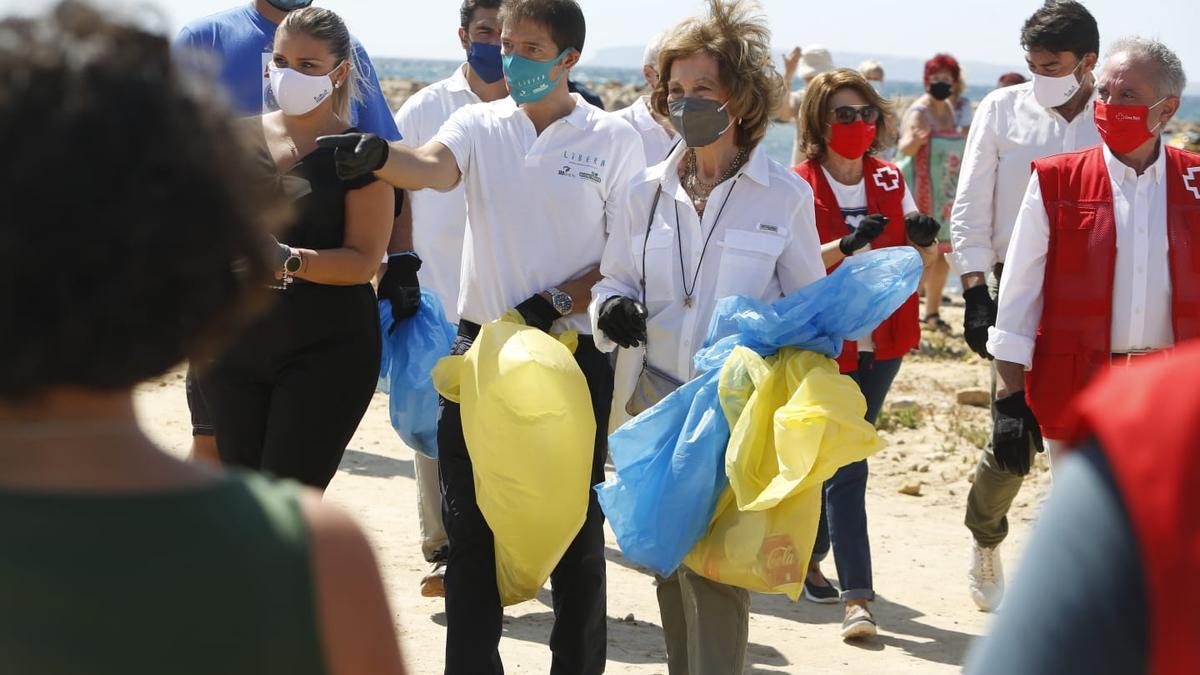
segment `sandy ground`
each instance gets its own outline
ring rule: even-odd
[[[988,367],[973,356],[966,357],[962,340],[927,334],[926,349],[907,360],[890,396],[888,448],[873,458],[868,501],[877,602],[873,605],[882,630],[878,638],[860,645],[844,644],[838,635],[841,607],[790,602],[785,596],[754,596],[747,673],[946,673],[959,671],[972,641],[986,630],[990,616],[976,611],[967,594],[965,578],[970,552],[970,535],[962,524],[964,503],[980,443],[989,429],[987,410],[955,404],[955,393],[962,388],[987,388]],[[376,546],[410,672],[421,675],[442,672],[445,616],[441,600],[419,597],[418,582],[428,568],[420,553],[412,450],[402,445],[388,423],[385,397],[377,394],[326,497],[355,515]],[[608,533],[608,673],[666,674],[664,646],[652,578],[630,567]],[[535,600],[507,609],[501,650],[508,673],[548,673],[548,639],[553,617],[548,591]],[[139,414],[155,439],[176,454],[185,454],[190,438],[181,371],[138,388]],[[1050,480],[1043,465],[1018,497],[1011,515],[1012,533],[1002,550],[1010,576]],[[950,307],[942,313],[960,330],[961,307]],[[919,497],[899,493],[920,486]],[[826,574],[835,577],[831,559],[825,563]]]

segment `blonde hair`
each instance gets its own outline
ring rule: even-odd
[[[771,35],[757,2],[750,0],[708,0],[709,12],[706,18],[689,18],[672,30],[661,48],[658,64],[660,80],[650,96],[653,109],[661,115],[668,115],[668,99],[671,68],[676,60],[705,52],[717,61],[720,82],[728,94],[728,112],[736,121],[736,139],[739,146],[752,149],[765,136],[773,113],[781,103],[785,88],[771,58]]]
[[[327,9],[311,6],[289,12],[280,26],[279,30],[308,36],[326,43],[330,51],[337,60],[339,65],[343,62],[348,63],[348,74],[341,86],[335,89],[331,97],[335,114],[347,122],[351,121],[351,104],[363,102],[362,92],[365,83],[356,50],[349,32],[343,20],[335,13]]]
[[[892,103],[881,97],[859,72],[843,68],[820,74],[807,86],[800,113],[803,127],[802,146],[808,159],[820,161],[827,151],[827,143],[824,137],[826,128],[830,122],[829,100],[839,90],[848,88],[856,91],[871,105],[877,107],[880,113],[876,123],[876,138],[867,152],[873,154],[890,145],[895,133]]]

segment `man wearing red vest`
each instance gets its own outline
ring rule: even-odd
[[[1178,109],[1186,79],[1177,56],[1160,43],[1132,37],[1114,45],[1097,84],[1096,121],[1104,146],[1037,161],[1010,243],[1001,287],[997,323],[990,333],[988,349],[996,358],[1001,385],[997,395],[993,442],[997,462],[1006,470],[1022,476],[1030,470],[1030,444],[1042,451],[1044,435],[1053,458],[1067,434],[1065,413],[1071,400],[1095,374],[1113,364],[1124,365],[1170,349],[1175,343],[1200,334],[1200,260],[1193,233],[1200,227],[1200,156],[1164,146],[1159,136]]]

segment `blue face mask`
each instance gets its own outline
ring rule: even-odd
[[[565,72],[560,74],[558,78],[550,80],[550,71],[563,60],[570,51],[568,47],[556,58],[547,62],[538,62],[515,55],[502,56],[504,74],[508,82],[512,98],[518,105],[540,101],[560,82]]]
[[[468,63],[474,72],[487,84],[491,84],[501,79],[504,75],[504,69],[501,57],[501,46],[483,43],[471,42],[467,57]]]
[[[313,0],[267,0],[268,4],[281,11],[288,12],[310,6]]]

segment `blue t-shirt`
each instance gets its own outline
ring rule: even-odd
[[[278,106],[270,89],[267,67],[271,61],[277,25],[265,18],[249,4],[190,22],[182,29],[175,42],[175,49],[196,50],[214,54],[221,58],[219,80],[228,90],[235,108],[241,114],[258,115],[277,110]],[[362,73],[363,101],[352,103],[350,124],[366,132],[373,133],[390,141],[400,140],[400,136],[369,56],[358,41],[353,40],[354,48]]]

